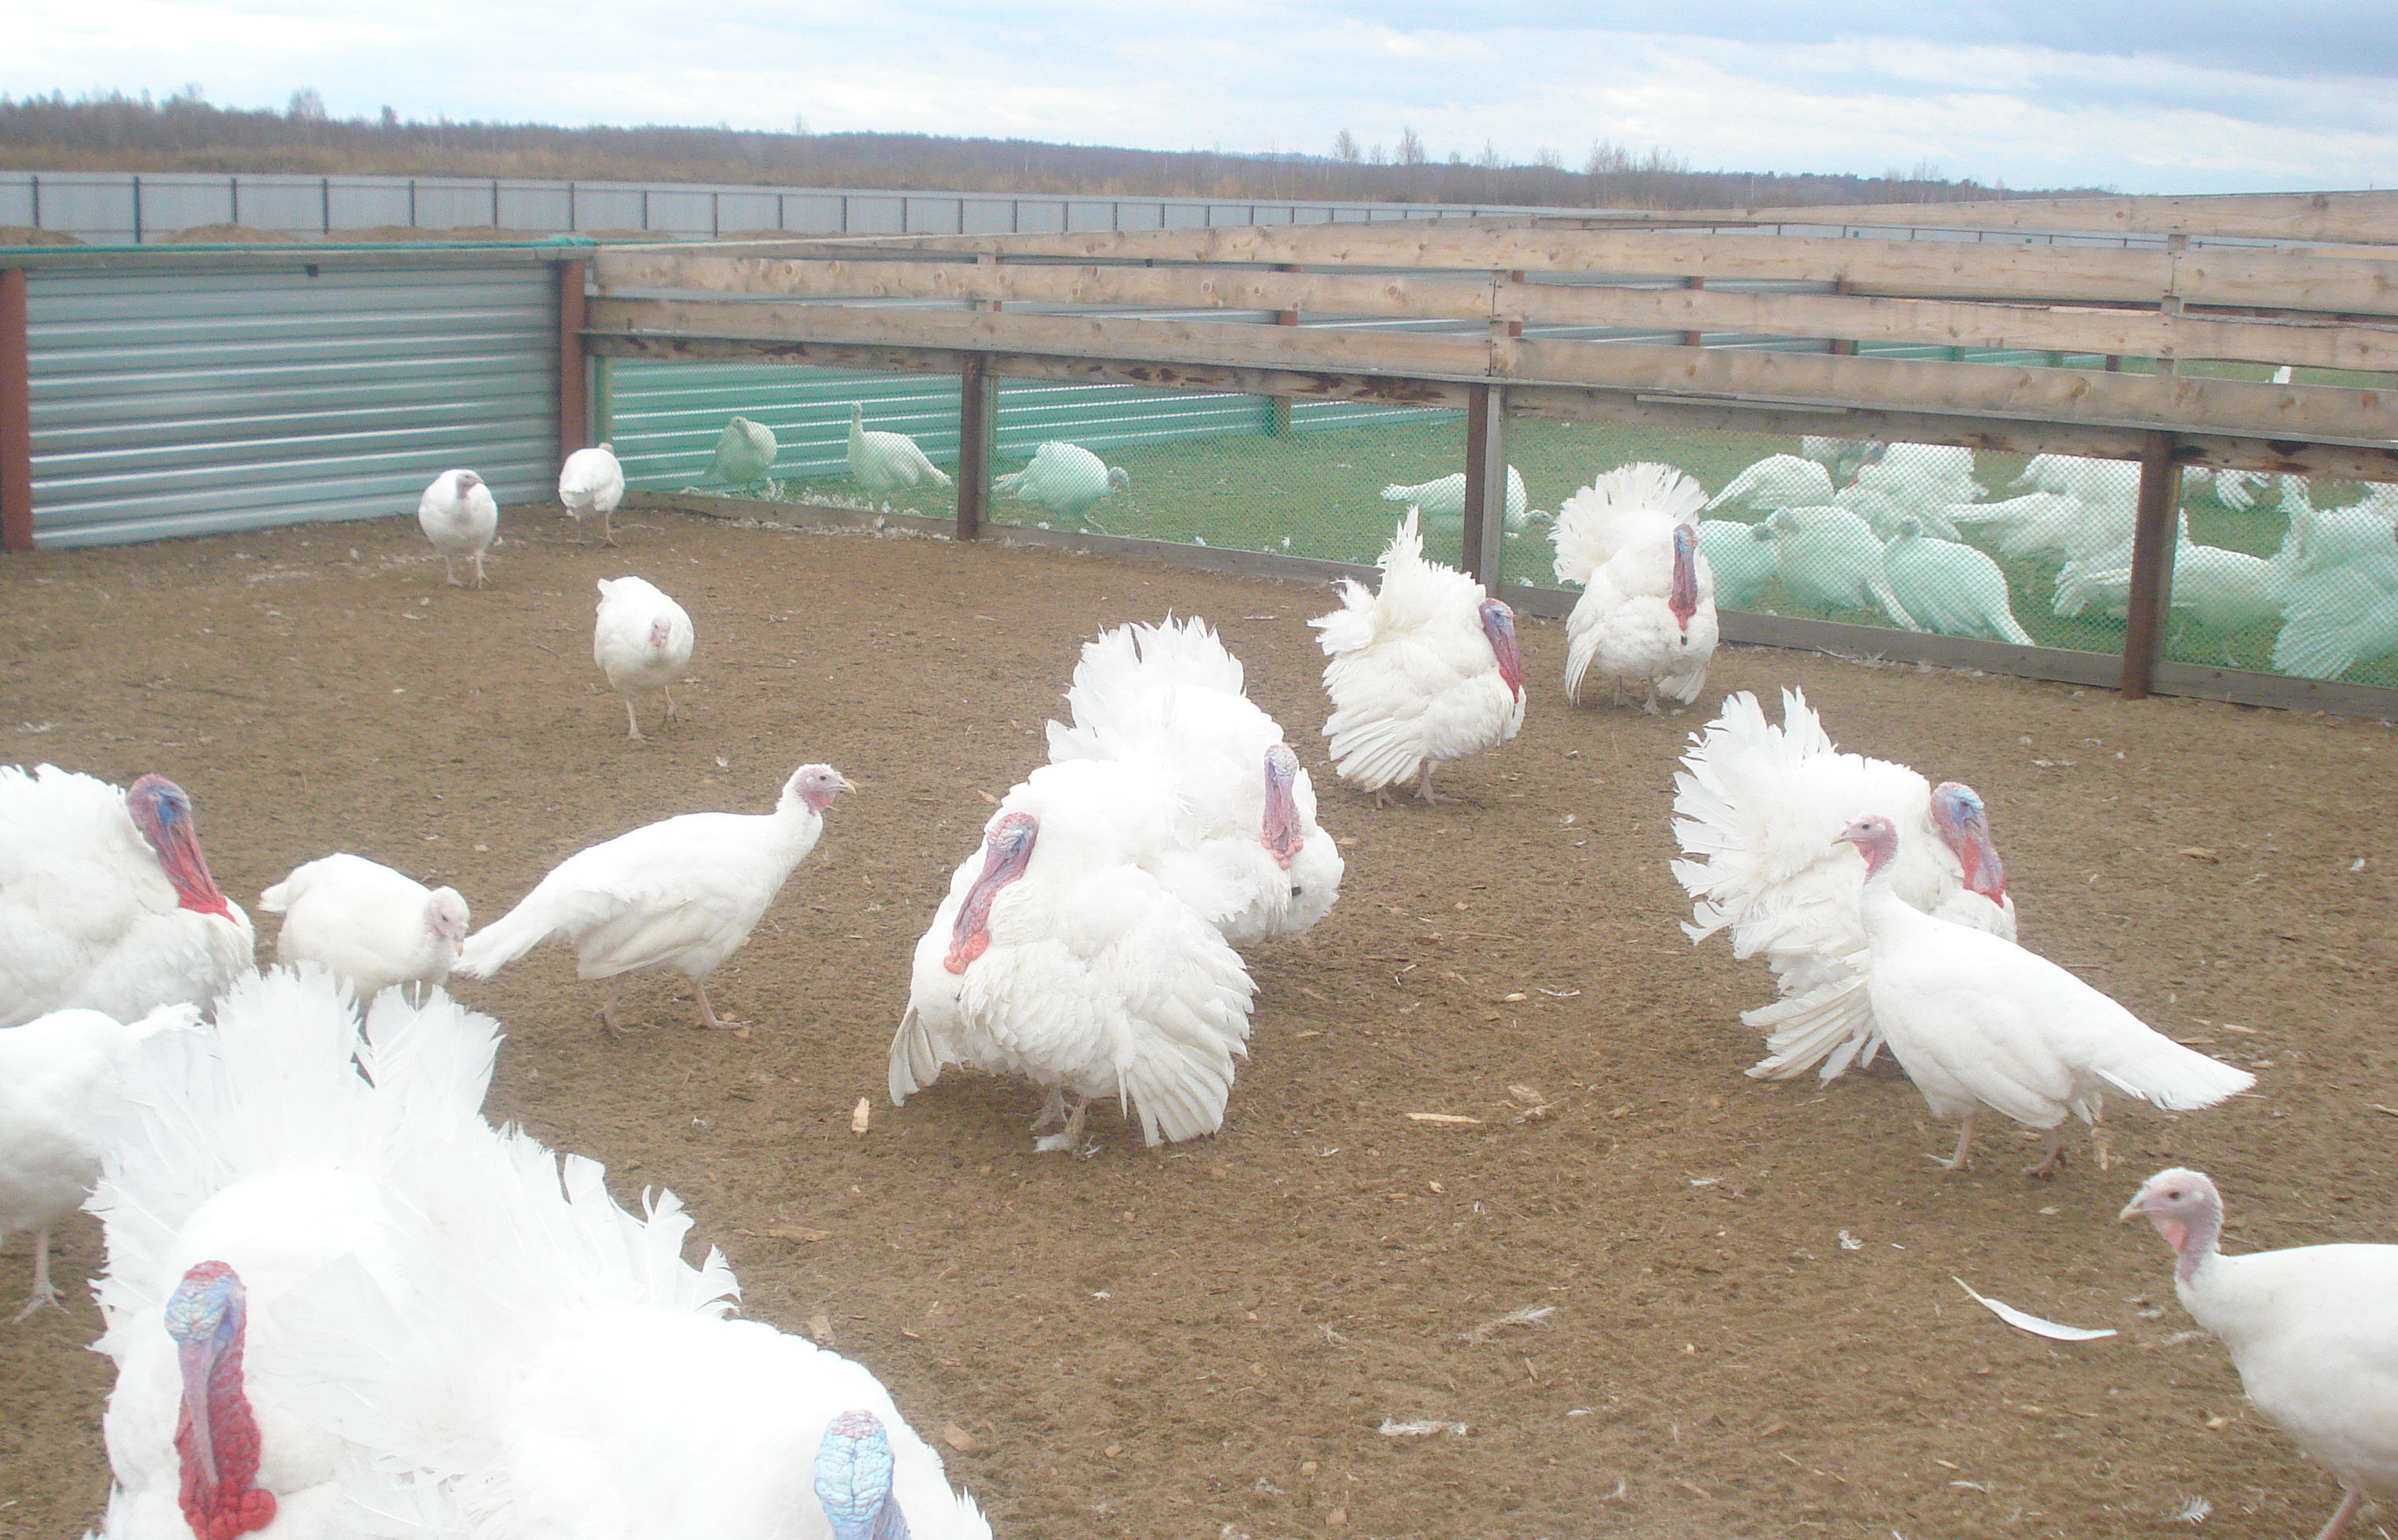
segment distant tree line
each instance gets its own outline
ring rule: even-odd
[[[125,95],[0,97],[0,165],[16,169],[333,173],[692,181],[1060,194],[1684,208],[1889,202],[1947,202],[2002,195],[2007,189],[1941,178],[1930,166],[1871,176],[1693,171],[1681,156],[1596,143],[1578,169],[1544,150],[1529,165],[1502,163],[1494,150],[1435,157],[1411,127],[1390,148],[1362,145],[1344,129],[1325,155],[1171,152],[896,133],[810,134],[798,117],[790,133],[681,127],[564,127],[545,125],[405,121],[387,106],[376,119],[331,119],[317,91],[296,91],[286,112],[218,107],[192,86],[161,100]],[[2108,191],[2086,188],[2027,190],[2047,195]]]

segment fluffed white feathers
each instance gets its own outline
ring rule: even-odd
[[[478,473],[462,469],[447,471],[437,476],[421,496],[418,511],[419,527],[444,560],[447,583],[460,585],[454,564],[462,557],[472,561],[475,587],[484,585],[484,557],[497,532],[498,510],[494,499]]]
[[[1688,859],[1674,862],[1672,872],[1695,902],[1685,931],[1695,943],[1727,931],[1736,957],[1763,957],[1776,977],[1779,1001],[1744,1013],[1743,1021],[1768,1033],[1767,1055],[1746,1072],[1753,1077],[1789,1079],[1815,1066],[1825,1080],[1873,1058],[1881,1038],[1863,988],[1867,943],[1856,906],[1857,859],[1834,840],[1850,821],[1868,811],[1887,816],[1905,832],[1892,877],[1900,898],[1926,911],[2011,938],[2016,931],[2014,906],[2000,882],[1997,901],[1966,888],[1964,868],[1933,820],[1931,783],[1906,766],[1839,751],[1800,690],[1785,691],[1781,725],[1770,723],[1755,695],[1743,691],[1726,698],[1719,716],[1693,737],[1675,780],[1675,834]]]
[[[1413,486],[1387,485],[1381,493],[1381,500],[1416,506],[1426,523],[1435,527],[1462,528],[1466,498],[1466,476],[1462,471]],[[1511,464],[1506,469],[1506,488],[1502,524],[1506,530],[1522,531],[1531,520],[1526,486],[1519,471]]]
[[[1745,506],[1764,511],[1788,506],[1825,505],[1834,502],[1835,485],[1825,462],[1784,453],[1766,457],[1742,469],[1704,507],[1708,511],[1729,506]]]
[[[1098,455],[1075,444],[1049,440],[1039,445],[1031,461],[1020,470],[993,478],[992,493],[1035,503],[1060,518],[1082,519],[1099,500],[1129,486],[1129,474],[1123,466],[1110,467]]]
[[[2033,639],[2014,618],[2005,574],[1988,556],[1964,543],[1926,535],[1917,520],[1905,518],[1884,548],[1884,563],[1891,588],[1918,629],[1951,636],[1983,636],[2021,645],[2031,645]]]
[[[276,941],[277,959],[287,964],[316,962],[328,968],[366,1003],[390,985],[437,985],[448,975],[471,920],[468,906],[454,888],[432,889],[387,866],[349,853],[337,853],[303,864],[260,896],[262,910],[285,916]]]
[[[945,487],[953,485],[951,477],[934,464],[910,436],[896,432],[865,430],[862,405],[852,402],[847,450],[847,467],[852,479],[869,493],[882,496],[923,482]]]
[[[562,506],[578,522],[596,512],[600,517],[604,543],[614,544],[610,516],[622,501],[626,487],[622,466],[613,454],[612,444],[606,443],[574,451],[565,459],[559,474],[559,495]]]
[[[1088,1100],[1114,1096],[1152,1145],[1210,1134],[1221,1125],[1237,1059],[1245,1055],[1253,985],[1238,957],[1215,930],[1151,872],[1174,831],[1172,791],[1145,770],[1117,761],[1075,759],[1041,767],[1004,797],[987,827],[985,846],[962,864],[915,953],[909,1007],[890,1048],[889,1090],[896,1104],[932,1083],[952,1063]],[[1019,861],[1005,860],[1011,832],[1031,843]]]
[[[1345,866],[1334,840],[1318,824],[1312,781],[1290,752],[1278,722],[1245,696],[1242,666],[1203,620],[1117,627],[1084,647],[1067,694],[1072,722],[1046,724],[1051,759],[1116,760],[1144,770],[1173,788],[1176,802],[1175,846],[1151,869],[1238,946],[1305,930],[1326,916],[1336,900]],[[1290,758],[1269,764],[1277,747]]]
[[[1894,623],[1913,630],[1913,621],[1891,587],[1885,568],[1883,547],[1866,520],[1843,507],[1782,507],[1768,516],[1780,554],[1780,569],[1785,588],[1798,604],[1824,609],[1881,609]]]
[[[1741,609],[1751,608],[1779,573],[1779,553],[1772,524],[1761,521],[1752,524],[1731,520],[1706,519],[1699,525],[1700,545],[1708,564],[1717,603],[1721,609]]]
[[[599,580],[593,647],[593,659],[624,703],[627,713],[629,737],[642,741],[636,704],[654,695],[664,696],[666,718],[670,722],[677,714],[670,689],[689,663],[696,641],[693,623],[681,606],[644,579],[631,576]]]
[[[780,445],[772,428],[737,414],[730,419],[717,441],[707,475],[738,486],[752,487],[768,480]]]
[[[1697,519],[1708,500],[1699,482],[1671,465],[1644,462],[1610,470],[1564,502],[1551,529],[1556,577],[1585,587],[1568,620],[1567,698],[1579,703],[1593,672],[1619,694],[1626,685],[1645,688],[1652,712],[1659,694],[1689,703],[1699,696],[1718,638],[1712,573],[1698,547]],[[1818,472],[1814,462],[1779,456]]]
[[[254,965],[254,934],[248,917],[208,880],[204,864],[188,877],[195,888],[183,894],[128,811],[125,792],[92,777],[43,765],[32,772],[0,766],[0,1029],[61,1010],[83,1007],[128,1023],[165,1004],[205,1004]],[[221,904],[224,912],[183,905]]]
[[[1473,578],[1424,558],[1417,517],[1411,509],[1379,562],[1383,576],[1378,591],[1344,580],[1340,609],[1311,621],[1328,661],[1324,681],[1334,708],[1324,728],[1340,775],[1362,789],[1378,792],[1414,777],[1421,787],[1432,766],[1494,746],[1516,735],[1526,706],[1510,614],[1505,623],[1504,659],[1484,622],[1485,591]]]

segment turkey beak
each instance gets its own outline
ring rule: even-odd
[[[2116,1217],[2116,1222],[2120,1225],[2128,1223],[2136,1218],[2145,1217],[2147,1212],[2143,1206],[2146,1194],[2143,1192],[2138,1194],[2121,1210]]]

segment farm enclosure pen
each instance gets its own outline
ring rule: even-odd
[[[2243,1403],[2218,1344],[2188,1339],[2162,1246],[2109,1221],[2141,1176],[2178,1160],[2229,1183],[2237,1249],[2393,1237],[2398,1063],[2386,1026],[2398,960],[2387,922],[2398,854],[2386,825],[2344,811],[2389,802],[2398,736],[2373,723],[1841,663],[1784,649],[1730,649],[1710,690],[1804,688],[1844,748],[1902,759],[1984,792],[2030,945],[2078,969],[2164,1030],[2254,1065],[2260,1095],[2177,1118],[2114,1106],[2116,1167],[2024,1182],[2031,1146],[1987,1130],[1976,1172],[1944,1179],[1921,1158],[1950,1139],[1887,1069],[1825,1087],[1745,1079],[1759,1038],[1735,1014],[1772,997],[1764,969],[1683,939],[1666,810],[1675,756],[1705,716],[1568,710],[1557,697],[1561,627],[1523,624],[1532,710],[1519,739],[1445,776],[1466,806],[1381,810],[1333,785],[1322,756],[1318,585],[896,533],[802,533],[651,511],[603,552],[556,517],[513,513],[486,591],[451,590],[408,519],[299,526],[0,560],[0,761],[67,764],[122,783],[155,769],[190,788],[213,873],[245,904],[300,862],[344,849],[458,888],[488,920],[568,852],[672,811],[763,809],[793,764],[822,757],[861,783],[830,810],[824,841],[710,991],[755,1037],[696,1032],[676,980],[636,981],[614,1044],[593,1023],[600,990],[553,948],[457,992],[505,1029],[491,1113],[605,1164],[620,1198],[670,1186],[742,1278],[745,1315],[827,1338],[881,1375],[1009,1540],[1148,1536],[1573,1540],[1579,1536],[2158,1536],[2199,1495],[2216,1540],[2285,1540],[2321,1520],[2332,1487]],[[1016,1084],[954,1078],[892,1109],[881,1091],[912,946],[998,796],[1036,763],[1078,645],[1100,627],[1174,612],[1214,620],[1310,767],[1350,870],[1340,904],[1314,933],[1256,952],[1260,1007],[1221,1136],[1149,1152],[1102,1108],[1090,1160],[1030,1155],[1031,1094]],[[96,1312],[81,1297],[0,1337],[0,1537],[57,1540],[95,1519],[105,1480]],[[674,591],[700,629],[681,723],[638,748],[588,663],[593,580],[633,570]],[[1960,1295],[1950,1275],[2024,1309],[2123,1335],[2071,1346],[2016,1333]],[[101,1266],[97,1225],[77,1222],[61,1250],[68,1289]],[[24,1287],[25,1241],[0,1249],[0,1300]],[[1465,1435],[1388,1436],[1384,1420],[1462,1423]],[[1468,1332],[1540,1304],[1546,1324]]]

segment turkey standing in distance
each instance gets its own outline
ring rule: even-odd
[[[1926,535],[1920,521],[1912,516],[1902,518],[1884,549],[1885,570],[1893,592],[1919,629],[1947,636],[1984,636],[2018,645],[2032,645],[2033,639],[2014,618],[2004,572],[1987,554],[1961,542]]]
[[[1700,694],[1718,636],[1711,573],[1700,548],[1695,521],[1706,500],[1704,487],[1670,465],[1644,462],[1611,470],[1561,503],[1551,530],[1556,578],[1585,588],[1568,619],[1567,699],[1581,704],[1584,681],[1594,669],[1607,682],[1612,699],[1622,701],[1626,684],[1646,685],[1645,712],[1656,716],[1660,694],[1688,704]]]
[[[1416,511],[1410,508],[1378,563],[1383,577],[1378,592],[1344,579],[1341,609],[1310,621],[1328,659],[1323,679],[1334,708],[1324,728],[1340,775],[1387,806],[1392,786],[1413,778],[1417,796],[1426,803],[1449,800],[1430,790],[1434,767],[1511,740],[1521,727],[1527,703],[1513,611],[1469,576],[1424,558]]]
[[[944,487],[953,486],[951,477],[934,465],[909,435],[895,432],[865,430],[862,406],[852,402],[847,450],[847,468],[853,480],[870,494],[884,495],[925,482]]]
[[[2092,1126],[2096,1140],[2105,1091],[2111,1088],[2171,1111],[2210,1107],[2255,1084],[2253,1076],[2166,1038],[2065,969],[2000,937],[1921,913],[1899,896],[1893,881],[1899,837],[1891,819],[1874,813],[1852,823],[1838,840],[1856,846],[1866,864],[1860,905],[1871,959],[1866,986],[1872,1010],[1896,1057],[1935,1117],[1960,1117],[1960,1132],[1954,1156],[1935,1162],[1953,1172],[1968,1166],[1975,1118],[1985,1105],[2047,1134],[2043,1156],[2025,1175],[2048,1177],[2063,1166],[2063,1127],[2068,1113]]]
[[[454,567],[461,556],[472,560],[475,587],[485,583],[484,557],[497,532],[498,510],[494,499],[478,472],[461,469],[441,473],[420,497],[418,515],[421,529],[443,558],[447,583],[463,587]]]
[[[890,1046],[889,1090],[895,1105],[936,1081],[947,1065],[1026,1078],[1046,1093],[1034,1132],[1063,1120],[1062,1131],[1035,1140],[1039,1153],[1075,1149],[1090,1101],[1113,1095],[1151,1146],[1208,1135],[1221,1126],[1238,1057],[1245,1056],[1254,986],[1239,957],[1216,929],[1152,873],[1175,838],[1174,788],[1142,768],[1112,760],[1076,759],[1043,766],[1009,793],[986,826],[983,849],[956,868],[945,899],[914,952],[909,1007]]]
[[[29,773],[0,766],[0,1029],[69,1008],[91,1009],[121,1022],[138,1021],[161,1005],[205,1005],[254,966],[254,933],[249,917],[215,884],[198,843],[191,800],[180,786],[157,774],[143,775],[123,793],[101,780],[45,765]]]
[[[603,544],[615,546],[610,517],[622,500],[626,489],[624,472],[609,442],[577,450],[566,458],[559,474],[559,497],[565,509],[578,523],[595,511],[600,518]]]
[[[772,428],[736,414],[731,418],[718,439],[707,475],[736,487],[755,489],[769,481],[779,445]]]
[[[336,853],[303,864],[261,895],[261,909],[285,916],[276,941],[276,958],[289,966],[310,960],[323,965],[352,988],[362,1007],[387,986],[416,985],[415,996],[446,979],[471,922],[468,905],[453,887],[433,890],[392,868],[353,854]]]
[[[1462,529],[1466,500],[1466,474],[1459,472],[1415,486],[1387,485],[1380,495],[1384,501],[1417,506],[1428,528]],[[1505,530],[1515,532],[1526,529],[1531,519],[1525,483],[1518,470],[1511,464],[1507,467],[1502,525]]]
[[[1915,630],[1915,623],[1890,586],[1882,546],[1865,519],[1841,506],[1782,507],[1767,517],[1779,549],[1782,582],[1794,602],[1826,611],[1879,608],[1896,625]]]
[[[2337,1540],[2364,1501],[2398,1498],[2398,1245],[2360,1243],[2321,1244],[2227,1256],[2217,1250],[2225,1215],[2220,1196],[2208,1175],[2176,1167],[2151,1176],[2118,1215],[2119,1223],[2146,1217],[2176,1253],[2176,1294],[2196,1322],[2226,1345],[2249,1399],[2344,1487],[2343,1499],[2315,1540]]]
[[[643,579],[629,576],[613,580],[599,580],[593,650],[594,660],[626,706],[629,737],[643,742],[635,703],[654,694],[664,695],[666,722],[671,723],[678,714],[669,688],[691,660],[696,636],[689,615],[678,603]]]
[[[1084,516],[1098,501],[1129,487],[1130,475],[1124,466],[1108,466],[1098,456],[1075,444],[1051,440],[1039,445],[1032,460],[1022,470],[994,478],[992,492],[1038,504],[1056,516],[1074,520],[1093,529],[1098,526]]]
[[[705,988],[705,978],[743,944],[789,877],[821,837],[824,810],[850,783],[829,765],[809,763],[788,777],[772,814],[694,813],[669,818],[590,847],[563,861],[509,912],[467,939],[453,971],[470,977],[487,977],[554,935],[576,948],[580,978],[612,980],[600,1013],[604,1028],[617,1031],[614,1008],[624,973],[653,969],[675,969],[692,981],[703,1025],[748,1034],[747,1026],[717,1018]]]
[[[1751,608],[1779,573],[1779,553],[1772,526],[1761,520],[1754,524],[1707,518],[1699,524],[1700,550],[1709,566],[1718,609],[1738,610]]]

